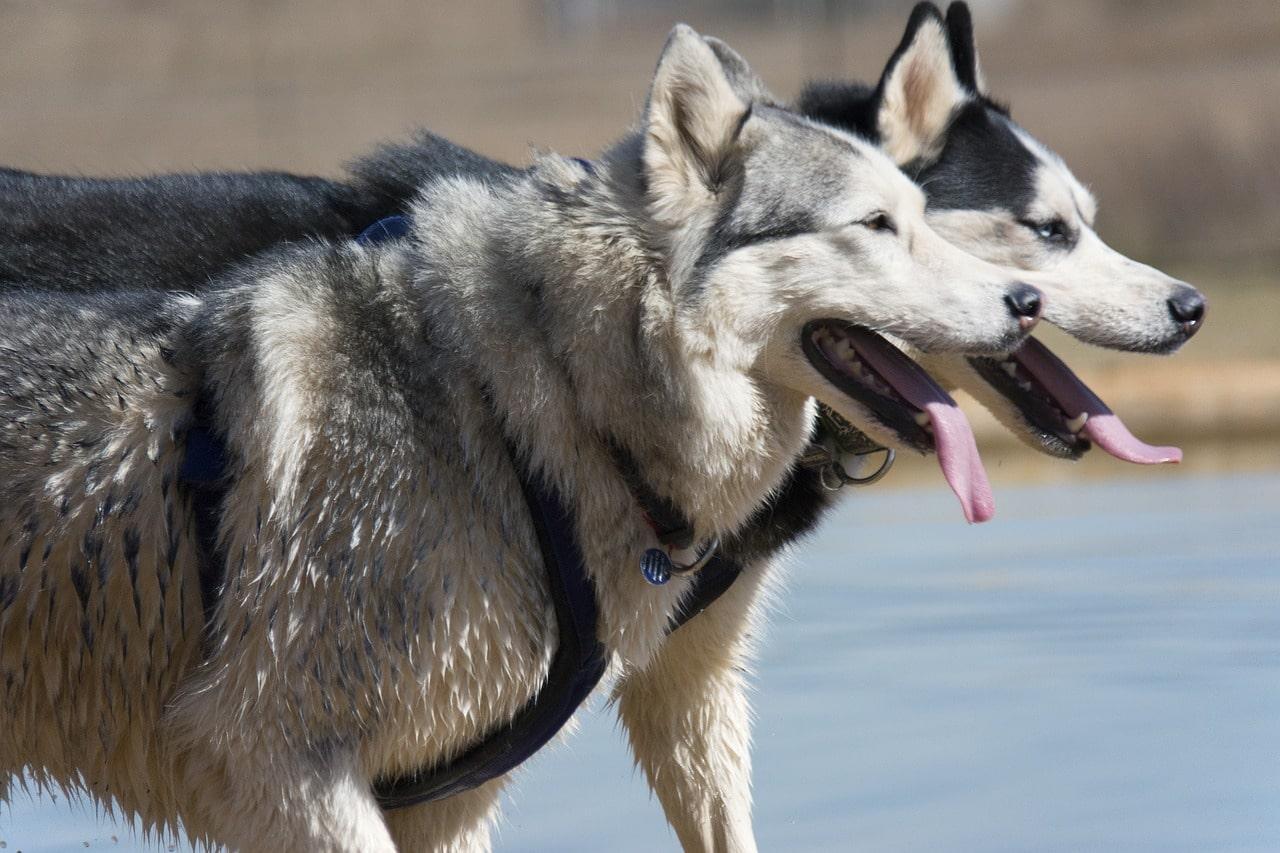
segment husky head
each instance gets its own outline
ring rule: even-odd
[[[1097,202],[1060,159],[1013,121],[1008,111],[987,96],[966,4],[952,3],[945,18],[931,3],[916,6],[902,40],[875,88],[826,83],[808,87],[797,108],[807,115],[874,138],[928,193],[927,221],[950,242],[983,259],[1019,271],[1046,294],[1045,318],[1081,340],[1110,348],[1146,352],[1173,352],[1200,328],[1206,303],[1196,289],[1111,250],[1093,230]],[[1005,359],[930,359],[927,366],[952,383],[968,390],[1025,440],[1051,454],[1075,458],[1090,446],[1090,438],[1119,457],[1138,462],[1171,461],[1176,452],[1169,448],[1149,448],[1132,437],[1088,388],[1042,346],[1035,341]]]
[[[1039,315],[1039,293],[1007,272],[966,254],[938,236],[925,221],[925,195],[880,151],[856,137],[774,106],[740,57],[680,26],[668,40],[649,95],[641,144],[643,194],[655,240],[665,259],[675,320],[694,345],[761,384],[821,401],[886,444],[938,452],[944,471],[972,517],[986,517],[989,499],[969,489],[980,478],[971,434],[951,400],[913,363],[876,334],[886,332],[920,350],[932,352],[1003,352],[1020,344]]]

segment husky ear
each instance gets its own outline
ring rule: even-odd
[[[749,104],[735,91],[713,49],[693,29],[681,24],[672,30],[663,49],[647,101],[642,158],[650,199],[660,217],[681,220],[722,186],[732,164],[736,138],[750,111]]]
[[[878,86],[878,108],[877,125],[883,148],[899,165],[936,155],[954,111],[968,98],[954,67],[948,38],[941,12],[931,3],[920,3],[913,10],[901,43],[891,58]]]
[[[777,100],[767,89],[762,81],[749,66],[743,57],[721,40],[712,36],[705,36],[704,40],[716,56],[731,86],[741,99],[749,104],[756,103],[776,104]]]
[[[986,88],[977,53],[972,18],[966,2],[953,2],[947,7],[946,20],[953,66],[960,82],[968,91],[979,94],[986,93]]]

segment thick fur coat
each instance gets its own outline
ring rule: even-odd
[[[681,348],[645,335],[688,308],[662,300],[637,271],[655,263],[675,280],[692,278],[768,228],[776,241],[816,226],[760,196],[725,211],[689,193],[709,177],[697,151],[683,152],[655,217],[694,223],[654,242],[641,180],[600,187],[581,164],[550,157],[525,174],[425,134],[356,163],[342,183],[277,174],[178,176],[121,182],[0,174],[8,238],[0,241],[0,286],[95,291],[93,297],[7,296],[0,312],[0,686],[17,735],[0,754],[0,771],[30,766],[44,779],[84,788],[158,823],[242,846],[385,846],[388,832],[404,846],[484,847],[498,783],[435,805],[380,816],[367,799],[368,780],[449,756],[513,713],[542,681],[556,640],[542,575],[501,435],[516,439],[531,469],[551,473],[582,510],[585,527],[592,565],[609,567],[603,605],[619,710],[640,763],[688,849],[750,848],[748,718],[742,681],[749,638],[777,551],[811,526],[829,499],[814,473],[792,467],[797,432],[752,443],[753,425],[714,437],[697,429],[748,384],[687,374]],[[813,89],[800,106],[831,121],[900,143],[930,194],[930,219],[975,253],[1034,270],[1056,261],[1051,249],[1014,255],[1004,244],[1024,207],[1092,220],[1092,202],[1061,164],[984,98],[966,15],[921,7],[878,89]],[[726,552],[750,569],[718,605],[670,637],[662,628],[682,584],[654,591],[633,567],[648,530],[615,521],[635,513],[596,441],[615,431],[643,457],[647,476],[724,538]],[[235,478],[223,529],[231,578],[211,629],[204,624],[188,498],[176,480],[195,399],[210,399],[233,450]],[[378,217],[404,211],[420,182],[453,175],[418,200],[413,248],[357,248],[341,241]],[[983,182],[969,152],[1004,132],[1013,169],[1003,184]],[[737,95],[764,105],[773,102],[736,53],[708,39]],[[641,281],[603,299],[580,281]],[[739,483],[724,478],[745,447],[754,463]],[[978,214],[1010,223],[970,234],[962,226]],[[916,101],[893,88],[908,72],[923,86]],[[201,300],[129,290],[216,290]],[[1031,428],[1051,452],[1071,455],[1043,426]],[[795,406],[790,402],[748,410],[766,421]],[[1163,336],[1168,314],[1160,300],[1147,325]],[[613,157],[642,157],[644,144],[633,137]],[[252,252],[299,243],[234,270]],[[940,357],[939,372],[960,373],[963,360]],[[724,494],[685,488],[704,477]],[[937,346],[930,327],[902,328]],[[1079,322],[1105,329],[1107,318],[1093,312]],[[962,372],[957,384],[990,385]],[[225,814],[249,814],[238,830]],[[1024,414],[1004,419],[1025,432]]]
[[[500,780],[443,802],[382,815],[369,782],[446,760],[507,720],[539,690],[557,641],[543,569],[517,479],[517,467],[554,482],[568,503],[594,586],[619,707],[636,752],[683,843],[691,849],[750,849],[748,723],[740,670],[765,571],[751,572],[711,613],[669,638],[666,625],[690,581],[649,586],[636,563],[655,538],[608,449],[615,442],[630,451],[649,486],[681,509],[701,537],[731,536],[758,512],[792,467],[810,435],[814,388],[848,417],[877,428],[860,403],[829,383],[801,353],[801,332],[813,318],[881,327],[922,344],[995,352],[1026,335],[1025,317],[1007,307],[1016,282],[946,245],[924,225],[921,194],[873,147],[741,96],[707,41],[677,27],[660,61],[642,126],[592,167],[549,155],[518,177],[444,179],[427,185],[415,206],[412,238],[383,246],[320,242],[285,248],[244,265],[202,298],[151,293],[6,299],[0,393],[0,564],[1,722],[15,734],[0,754],[0,772],[32,767],[41,779],[89,791],[154,824],[241,849],[483,849]],[[188,496],[178,477],[197,406],[210,412],[231,456],[219,533],[226,579],[210,621],[200,609],[200,558]],[[942,298],[923,299],[916,283],[933,276]]]

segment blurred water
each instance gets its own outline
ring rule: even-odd
[[[764,645],[756,692],[756,825],[762,850],[1280,851],[1280,475],[1224,478],[1148,478],[1125,482],[999,490],[999,515],[993,524],[966,529],[952,498],[943,492],[867,491],[855,494],[796,557],[789,589]],[[533,760],[508,798],[499,851],[655,851],[677,846],[630,760],[610,715],[597,709],[568,743]],[[0,823],[9,852],[135,847],[128,837],[74,809],[19,799]]]

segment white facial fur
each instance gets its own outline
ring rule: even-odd
[[[821,211],[825,219],[815,231],[758,243],[731,252],[714,268],[706,283],[709,302],[694,316],[705,325],[701,332],[725,351],[736,353],[741,368],[760,373],[774,383],[820,399],[860,425],[869,421],[861,406],[833,387],[812,365],[799,347],[803,327],[816,318],[842,320],[895,336],[921,350],[975,353],[999,351],[1016,344],[1026,334],[1003,300],[1014,280],[1008,273],[960,251],[932,231],[925,219],[923,194],[883,154],[860,142],[849,140],[858,153],[850,159],[847,188],[838,194],[839,202]],[[868,225],[883,212],[897,233]],[[896,443],[894,436],[877,433],[880,438]]]
[[[979,258],[1026,273],[1020,276],[1043,291],[1047,297],[1044,318],[1082,340],[1116,349],[1167,352],[1177,348],[1190,334],[1171,313],[1170,298],[1194,296],[1185,284],[1110,249],[1093,230],[1097,202],[1057,155],[996,110],[984,107],[985,88],[966,10],[948,9],[946,24],[936,10],[917,9],[899,47],[880,81],[876,127],[882,149],[900,165],[939,162],[965,110],[981,109],[1010,138],[1007,143],[992,137],[994,164],[982,163],[980,151],[972,152],[985,174],[974,178],[980,183],[1004,182],[1012,200],[1019,195],[1026,176],[1023,163],[1010,162],[1007,174],[998,169],[1000,145],[1021,145],[1034,162],[1032,199],[1011,204],[996,202],[999,193],[987,200],[966,198],[964,193],[928,211],[929,222],[948,240]],[[1071,240],[1055,243],[1041,239],[1030,224],[1045,224],[1060,221]],[[966,85],[956,68],[956,61],[970,61]],[[953,168],[945,182],[953,186],[964,179]],[[964,39],[958,58],[953,55],[952,38]],[[935,176],[924,173],[926,187]],[[948,32],[947,23],[958,24]]]
[[[750,69],[736,68],[737,86],[731,82],[714,50],[689,30],[674,31],[650,92],[643,152],[649,216],[663,254],[684,347],[692,360],[705,357],[740,377],[759,381],[792,400],[814,395],[862,425],[866,414],[812,366],[801,348],[801,330],[812,320],[835,320],[889,333],[924,350],[995,353],[1016,345],[1028,331],[1005,301],[1016,281],[1009,273],[960,251],[933,232],[924,218],[924,195],[880,150],[856,138],[758,102],[749,105],[750,89],[741,82]]]
[[[1164,273],[1126,257],[1105,244],[1093,229],[1097,206],[1092,194],[1080,184],[1061,159],[1019,128],[1010,124],[1016,135],[1037,157],[1034,198],[1022,218],[1008,210],[938,210],[928,212],[929,222],[950,242],[993,263],[1016,270],[1046,295],[1044,318],[1081,340],[1110,348],[1145,351],[1170,351],[1186,339],[1170,312],[1167,301],[1188,286]],[[1063,245],[1043,241],[1029,224],[1062,222],[1069,238]]]

